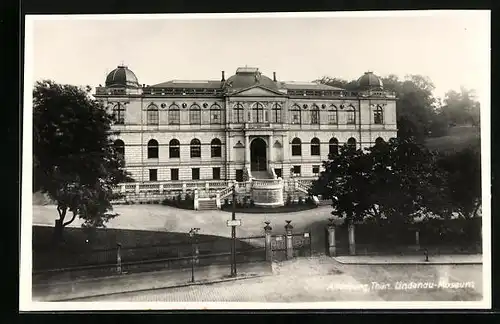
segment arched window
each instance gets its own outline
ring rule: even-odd
[[[180,158],[180,142],[176,139],[171,139],[169,143],[169,158]]]
[[[189,110],[189,116],[190,124],[201,124],[201,111],[200,107],[196,104],[192,104]]]
[[[201,144],[199,140],[197,139],[193,139],[190,143],[190,157],[193,158],[197,158],[201,157]]]
[[[352,150],[355,150],[356,148],[356,139],[352,137],[348,139],[347,144],[348,148]]]
[[[173,104],[169,107],[168,112],[168,123],[171,125],[179,125],[180,123],[180,111],[179,106],[175,105],[177,104]]]
[[[114,124],[121,125],[125,124],[124,123],[125,115],[125,111],[124,104],[120,103],[118,103],[113,107],[112,111],[115,118]]]
[[[335,105],[331,105],[329,108],[328,113],[328,123],[331,124],[338,124],[338,111],[336,106]]]
[[[301,140],[298,138],[294,138],[292,141],[291,145],[292,147],[292,156],[301,156]]]
[[[272,107],[272,123],[281,123],[281,105],[278,103],[274,103]]]
[[[383,110],[381,106],[377,105],[375,109],[373,114],[374,118],[374,124],[382,124],[384,123],[383,118]]]
[[[154,139],[150,139],[147,145],[148,147],[148,154],[147,152],[148,159],[151,158],[158,158],[159,156],[159,146],[158,142]]]
[[[253,112],[254,120],[255,123],[261,123],[265,122],[264,115],[264,107],[261,103],[257,102],[252,108]]]
[[[346,108],[346,123],[349,124],[356,124],[356,115],[355,108],[352,106],[350,106]]]
[[[320,155],[320,140],[317,138],[313,138],[311,141],[310,146],[311,144],[311,155],[317,156]]]
[[[329,154],[332,155],[338,155],[338,145],[339,143],[337,139],[335,138],[331,138],[329,141]]]
[[[290,108],[291,116],[291,123],[294,124],[300,124],[301,122],[301,113],[300,106],[299,106],[296,104],[295,104]]]
[[[222,146],[220,139],[216,138],[214,138],[211,142],[211,157],[221,157],[221,144]]]
[[[119,139],[118,139],[114,141],[114,148],[118,156],[123,163],[124,163],[125,155],[125,145],[123,141]]]
[[[147,109],[147,124],[150,125],[158,125],[159,123],[159,111],[157,106],[153,104],[151,104]]]
[[[210,108],[210,123],[213,124],[221,124],[221,108],[219,105],[215,104],[213,104]]]
[[[383,138],[382,137],[378,137],[375,141],[375,145],[380,145],[385,144],[385,142]]]
[[[317,105],[313,105],[311,108],[310,115],[311,113],[311,120],[310,118],[311,124],[318,124],[320,123],[319,112],[319,107]]]
[[[240,103],[238,103],[234,106],[233,111],[233,122],[238,123],[243,123],[244,121],[244,108],[242,104]]]

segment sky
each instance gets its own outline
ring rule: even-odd
[[[275,71],[279,81],[310,81],[326,76],[354,80],[369,70],[380,76],[395,74],[402,77],[408,74],[421,74],[429,77],[436,86],[435,95],[442,98],[449,89],[459,90],[461,86],[475,90],[479,98],[489,96],[490,52],[490,11],[421,11],[417,12],[386,12],[301,14],[235,15],[194,15],[76,16],[38,16],[26,29],[27,55],[32,55],[32,80],[51,79],[60,83],[96,86],[104,83],[107,74],[120,64],[125,64],[137,75],[139,83],[150,85],[174,79],[187,80],[220,80],[222,70],[226,71],[226,78],[234,74],[239,66],[258,67],[263,74],[271,77]]]

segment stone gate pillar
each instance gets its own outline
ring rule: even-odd
[[[265,235],[265,251],[266,261],[272,261],[272,254],[271,239],[271,235],[272,227],[270,226],[270,222],[267,221],[265,222],[266,226],[264,227]]]
[[[356,254],[355,239],[355,226],[353,222],[349,222],[348,227],[349,248],[349,253],[350,255],[354,255]]]
[[[293,243],[292,232],[293,226],[289,224],[292,222],[288,220],[286,220],[285,230],[286,234],[285,244],[286,252],[286,259],[292,259],[293,257]]]
[[[332,257],[337,255],[336,254],[336,244],[335,229],[336,231],[335,225],[333,221],[334,220],[333,218],[329,218],[329,222],[327,226],[327,254]]]

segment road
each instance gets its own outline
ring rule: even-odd
[[[482,265],[353,265],[341,264],[328,257],[315,257],[309,259],[303,258],[274,264],[273,275],[264,277],[208,285],[154,290],[82,299],[82,301],[123,301],[146,302],[320,302],[343,301],[477,301],[482,299]],[[437,287],[428,287],[433,284]]]

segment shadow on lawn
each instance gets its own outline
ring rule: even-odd
[[[33,226],[33,272],[55,269],[100,265],[116,264],[117,258],[117,243],[121,244],[121,256],[122,262],[140,262],[150,260],[170,258],[182,258],[192,255],[192,239],[187,233],[131,230],[117,229],[99,229],[65,228],[63,243],[56,245],[52,244],[53,227]],[[230,253],[231,239],[210,235],[198,235],[197,241],[200,255],[212,253]],[[248,251],[254,249],[254,246],[242,241],[236,241],[236,247],[241,251]]]

